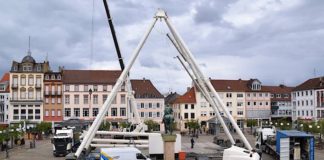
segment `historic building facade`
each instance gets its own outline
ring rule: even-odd
[[[9,87],[10,79],[10,75],[9,73],[5,73],[2,77],[0,81],[0,124],[8,124],[8,120],[9,116],[8,114],[9,104],[9,97],[10,91]]]
[[[63,82],[64,116],[64,120],[72,118],[77,118],[89,121],[93,121],[94,120],[103,104],[106,100],[122,71],[104,70],[63,70]],[[121,90],[117,94],[117,95],[110,108],[106,115],[106,120],[112,122],[113,127],[117,128],[119,122],[127,121],[127,93],[124,85]]]
[[[316,120],[324,118],[324,77],[317,77],[319,78],[315,78],[309,79],[294,88],[292,92],[293,117],[294,120],[298,119],[309,119]]]
[[[44,73],[50,71],[49,62],[45,61],[42,63],[37,63],[31,55],[30,50],[27,55],[23,58],[21,62],[12,61],[12,66],[10,72],[10,90],[9,121],[11,123],[18,123],[21,121],[27,120],[31,123],[40,123],[43,119],[43,90],[44,92],[43,85]]]
[[[62,100],[63,90],[62,73],[60,72],[48,72],[44,74],[44,105],[43,116],[43,120],[49,122],[59,122],[63,121],[63,98]]]
[[[138,112],[140,117],[143,122],[146,120],[150,119],[155,121],[159,123],[160,125],[160,130],[164,131],[164,125],[162,122],[165,104],[164,106],[164,97],[156,88],[150,80],[143,78],[145,79],[139,80],[131,80],[131,85],[134,92],[135,101],[137,105]]]

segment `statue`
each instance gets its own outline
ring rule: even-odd
[[[171,135],[173,131],[173,124],[174,120],[173,111],[171,107],[167,106],[168,107],[165,107],[163,119],[162,123],[163,121],[165,129],[165,134],[169,134]]]

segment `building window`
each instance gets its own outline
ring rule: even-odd
[[[120,116],[126,116],[126,108],[120,108]]]
[[[35,109],[35,119],[39,120],[41,116],[40,115],[40,109]]]
[[[157,117],[160,117],[160,112],[156,112]]]
[[[117,108],[111,108],[111,116],[117,116]]]
[[[93,95],[93,104],[98,104],[98,95]]]
[[[184,119],[188,119],[188,113],[184,113]]]
[[[237,96],[238,98],[242,98],[243,96],[243,94],[242,93],[238,93]]]
[[[185,104],[185,109],[188,109],[188,104]]]
[[[74,116],[76,117],[80,117],[80,108],[74,108]]]
[[[55,115],[55,111],[56,110],[52,109],[52,113],[51,116],[54,117]]]
[[[123,93],[121,96],[121,104],[126,104],[126,97]]]
[[[70,86],[69,85],[65,85],[65,91],[70,91]]]
[[[98,114],[99,109],[97,108],[96,108],[91,109],[93,110],[93,117],[96,117]]]
[[[243,111],[237,111],[237,115],[243,115]]]
[[[84,85],[84,92],[89,92],[88,85]]]
[[[45,116],[49,116],[49,110],[45,110]]]
[[[34,80],[33,76],[29,76],[28,79],[28,83],[29,85],[33,85],[34,84]]]
[[[151,119],[152,115],[152,112],[149,112],[149,116]]]
[[[60,118],[61,114],[61,110],[59,108],[57,111],[57,116],[59,116]]]
[[[74,85],[74,91],[77,92],[79,91],[79,85]]]
[[[140,112],[141,117],[144,117],[145,116],[144,112]]]
[[[191,109],[194,109],[194,104],[191,104]]]
[[[65,116],[66,117],[70,117],[71,115],[71,108],[66,108],[64,109],[65,113],[64,112]]]
[[[226,105],[227,107],[231,107],[232,106],[232,102],[227,102]]]
[[[231,98],[232,97],[232,93],[226,93],[226,97],[229,98]]]
[[[157,103],[156,106],[158,108],[160,108],[160,103]]]
[[[33,119],[33,109],[28,109],[28,119],[31,120]]]
[[[26,78],[27,77],[23,76],[21,78],[21,85],[24,86],[26,85]]]
[[[258,105],[255,103],[257,102],[252,102],[254,103],[254,106]]]
[[[247,97],[250,97],[250,93],[247,93]]]
[[[65,95],[65,104],[70,104],[70,95]]]
[[[55,104],[55,98],[53,97],[50,99],[52,100],[52,104]]]
[[[262,93],[259,93],[259,97],[262,97]]]
[[[191,113],[191,119],[195,119],[195,113]]]
[[[145,108],[145,107],[144,103],[141,103],[141,108]]]
[[[108,95],[104,94],[103,97],[103,102],[104,104],[107,99]]]
[[[33,93],[33,88],[29,88],[28,91],[28,99],[33,99],[34,91]]]
[[[79,104],[79,95],[74,95],[74,104]]]
[[[49,98],[45,98],[45,103],[48,104],[49,102]]]
[[[152,109],[152,103],[148,103],[150,109],[151,107]]]
[[[83,108],[83,117],[89,117],[89,108]]]
[[[107,85],[103,85],[103,91],[107,91]]]
[[[237,106],[241,107],[242,105],[243,107],[243,102],[237,102]]]
[[[25,88],[21,88],[20,91],[20,95],[21,99],[26,99],[26,89]]]
[[[84,104],[88,104],[88,95],[83,95],[83,102]]]
[[[60,104],[61,104],[61,100],[60,96],[57,100],[57,103]]]
[[[98,91],[98,86],[96,85],[93,86],[93,91],[96,92]]]

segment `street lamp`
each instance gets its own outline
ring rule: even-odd
[[[283,126],[283,123],[280,123],[281,126]]]
[[[91,104],[91,98],[92,92],[93,92],[91,88],[89,90],[89,114],[88,112],[89,116],[90,118],[91,116],[90,117]],[[92,114],[92,116],[93,116],[93,115]]]

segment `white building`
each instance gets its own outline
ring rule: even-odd
[[[8,124],[8,118],[9,100],[9,93],[10,95],[9,87],[10,75],[9,73],[5,73],[0,81],[0,124]]]
[[[71,118],[77,118],[89,121],[93,121],[106,100],[122,71],[106,70],[63,70],[63,88],[64,110],[64,120],[67,120]],[[127,122],[127,93],[124,85],[121,90],[117,94],[117,95],[110,108],[106,115],[106,119],[112,123],[113,128],[117,128],[119,122]]]
[[[323,77],[319,77],[317,78],[313,78],[306,81],[299,85],[294,88],[292,93],[293,115],[293,119],[295,120],[299,118],[300,119],[310,119],[317,120],[323,118],[324,118],[324,79]]]
[[[142,79],[140,80],[131,80],[131,82],[132,88],[135,94],[135,100],[140,117],[143,122],[146,120],[150,119],[155,121],[159,123],[161,127],[159,127],[161,131],[164,131],[164,125],[162,122],[165,104],[164,106],[164,97],[156,88],[150,80],[146,79]]]
[[[44,63],[37,63],[31,55],[31,53],[29,50],[27,57],[26,55],[20,63],[13,60],[12,66],[10,72],[10,94],[9,117],[9,123],[18,123],[22,121],[27,120],[32,124],[38,123],[43,120],[43,82],[44,72],[48,72],[50,70],[48,61],[44,61]]]

